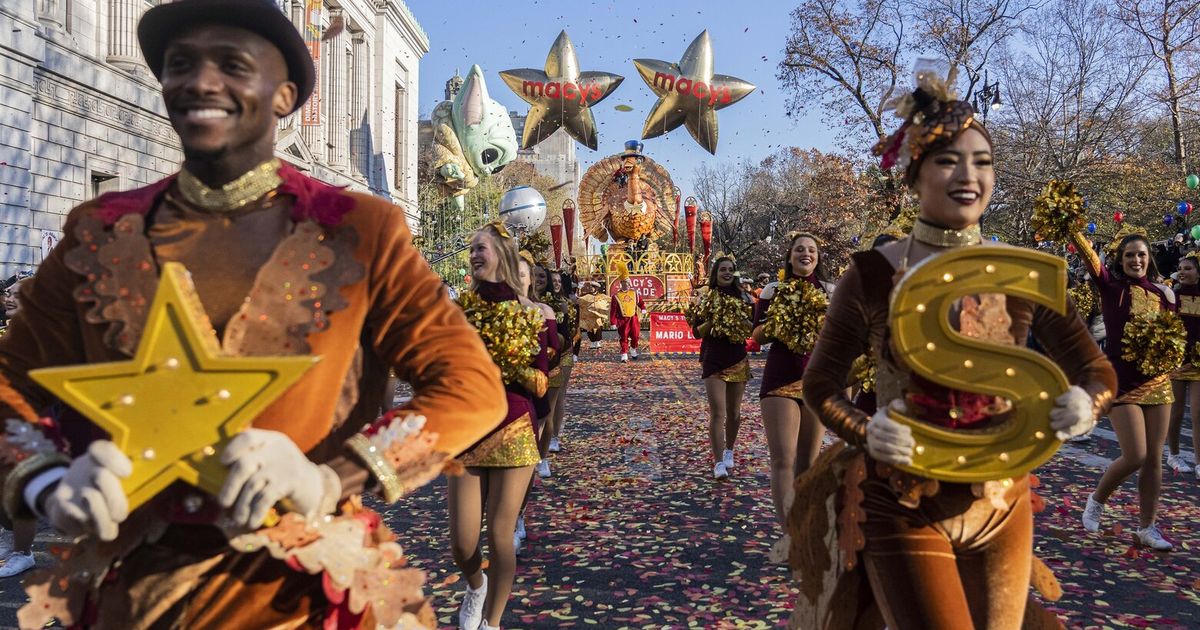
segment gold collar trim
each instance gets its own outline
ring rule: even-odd
[[[977,223],[961,230],[939,228],[918,218],[913,225],[911,235],[915,240],[924,244],[942,248],[976,245],[982,242],[981,230]]]
[[[233,181],[217,189],[209,188],[185,169],[181,170],[178,179],[180,193],[186,201],[206,211],[225,212],[236,210],[260,198],[279,187],[283,183],[278,171],[281,165],[278,159],[272,159],[257,166]]]

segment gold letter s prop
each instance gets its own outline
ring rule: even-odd
[[[1004,397],[1014,404],[1007,420],[992,428],[976,430],[949,430],[890,411],[890,417],[911,427],[916,444],[912,465],[900,467],[914,474],[949,482],[972,483],[1019,476],[1047,461],[1061,445],[1048,425],[1055,398],[1068,389],[1067,378],[1053,362],[1035,352],[1016,346],[1003,346],[966,337],[952,328],[948,314],[955,301],[966,295],[1000,293],[1038,303],[1064,315],[1066,311],[1066,264],[1062,258],[1030,250],[997,246],[960,248],[925,260],[908,272],[892,292],[890,315],[892,342],[896,356],[918,375],[948,388]]]

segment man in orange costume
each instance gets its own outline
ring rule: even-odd
[[[622,362],[638,358],[637,348],[640,335],[640,316],[644,309],[644,304],[638,293],[631,288],[627,277],[622,277],[610,303],[610,322],[616,329],[620,345]]]
[[[21,308],[0,343],[0,418],[9,419],[0,443],[1,521],[41,516],[78,543],[55,569],[35,573],[26,584],[33,601],[20,612],[21,627],[41,627],[49,619],[97,628],[249,628],[318,626],[352,628],[408,622],[436,626],[433,610],[420,592],[423,575],[404,572],[392,534],[356,496],[370,490],[392,503],[494,428],[506,413],[501,378],[480,339],[413,245],[404,210],[379,197],[345,191],[314,180],[274,158],[277,121],[299,109],[313,91],[315,69],[304,40],[272,0],[182,0],[149,8],[137,30],[148,67],[162,84],[165,109],[186,156],[179,173],[140,189],[103,195],[72,210],[63,227],[64,238],[20,291]],[[162,263],[183,263],[227,356],[314,355],[322,359],[219,454],[231,471],[218,497],[177,482],[131,513],[119,479],[130,474],[131,460],[93,424],[71,412],[38,418],[55,403],[27,374],[37,368],[129,360],[137,350],[159,281]],[[386,387],[389,369],[415,389],[412,401],[395,410]],[[273,505],[287,505],[293,519],[265,529],[262,515]],[[413,476],[414,456],[436,465]]]

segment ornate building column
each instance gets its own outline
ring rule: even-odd
[[[351,174],[369,180],[374,150],[370,142],[373,122],[369,107],[370,95],[371,58],[370,46],[366,40],[364,33],[354,33],[352,40],[353,71],[350,110],[351,137],[350,153]]]
[[[135,71],[144,68],[136,36],[137,23],[143,12],[144,4],[141,0],[109,0],[108,52],[106,61],[126,71]]]
[[[346,171],[349,164],[348,155],[349,127],[347,120],[347,112],[349,97],[347,70],[347,36],[345,19],[340,9],[331,10],[331,22],[330,29],[336,33],[326,40],[329,45],[325,65],[328,69],[329,84],[326,92],[328,109],[325,121],[327,140],[327,163],[335,169]]]
[[[40,26],[49,31],[66,31],[66,2],[69,0],[36,0],[35,11],[36,18]]]

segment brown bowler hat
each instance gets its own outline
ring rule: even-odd
[[[182,31],[199,24],[221,24],[245,29],[264,37],[279,49],[286,61],[289,80],[296,84],[298,92],[294,111],[300,108],[312,94],[315,82],[314,64],[304,39],[273,0],[180,0],[157,5],[146,11],[138,25],[139,42],[148,65],[155,77],[161,79],[165,50],[174,37]]]

